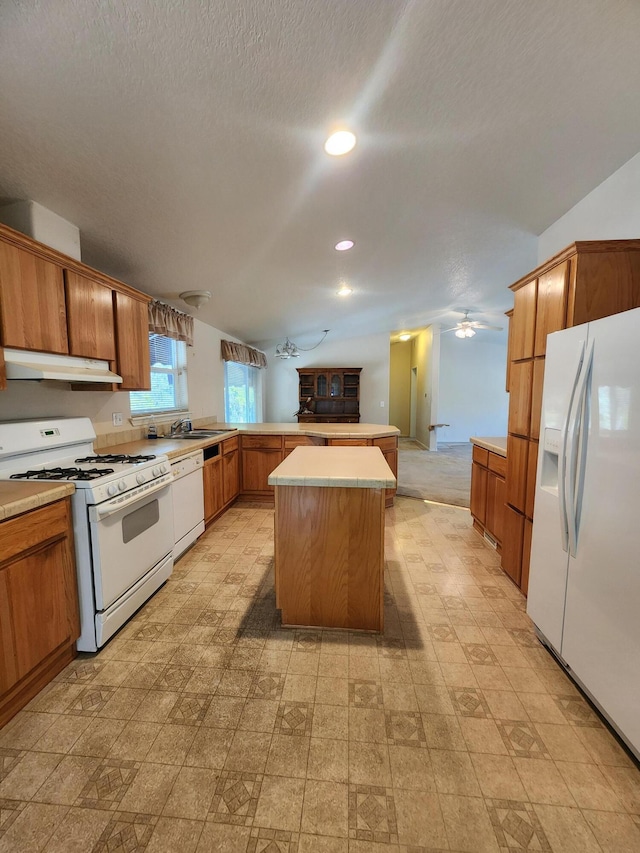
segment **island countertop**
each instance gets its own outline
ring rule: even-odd
[[[379,447],[327,447],[299,446],[268,476],[269,485],[278,486],[304,486],[382,489],[396,487],[396,480]]]
[[[507,456],[507,437],[471,437],[470,442],[474,445],[476,445],[504,457]]]

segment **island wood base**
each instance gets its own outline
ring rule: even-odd
[[[275,489],[275,578],[276,606],[281,609],[283,626],[312,626],[356,629],[383,632],[384,550],[384,523],[385,489],[278,485]]]

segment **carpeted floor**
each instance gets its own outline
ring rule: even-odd
[[[402,437],[399,441],[398,485],[398,494],[465,507],[469,507],[471,471],[472,447],[471,443],[451,444],[440,444],[437,452],[422,450],[416,441]]]

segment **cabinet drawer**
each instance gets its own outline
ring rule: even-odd
[[[324,438],[315,436],[301,435],[302,436],[284,435],[284,446],[285,450],[291,450],[299,446],[324,446],[326,442]]]
[[[282,435],[242,435],[242,448],[253,448],[276,449],[282,449]]]
[[[472,456],[472,460],[476,463],[485,467],[488,467],[489,452],[487,449],[480,447],[476,445],[473,445]]]
[[[222,442],[222,453],[224,454],[229,453],[239,448],[239,436],[235,436]]]
[[[506,477],[507,463],[507,458],[495,453],[489,452],[488,459],[488,466],[489,470],[494,472],[503,478]]]
[[[327,444],[330,446],[368,446],[370,442],[366,439],[327,439]]]
[[[51,539],[65,536],[69,528],[69,516],[68,499],[64,499],[43,507],[12,518],[2,523],[2,535],[0,539],[0,564],[13,558],[17,555],[23,553],[36,546]]]
[[[385,437],[373,440],[373,445],[379,447],[383,452],[396,450],[397,446],[397,439],[394,435],[390,437]]]

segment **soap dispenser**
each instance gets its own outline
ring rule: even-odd
[[[158,434],[154,416],[151,416],[149,421],[148,426],[147,438],[151,440],[158,438]]]

